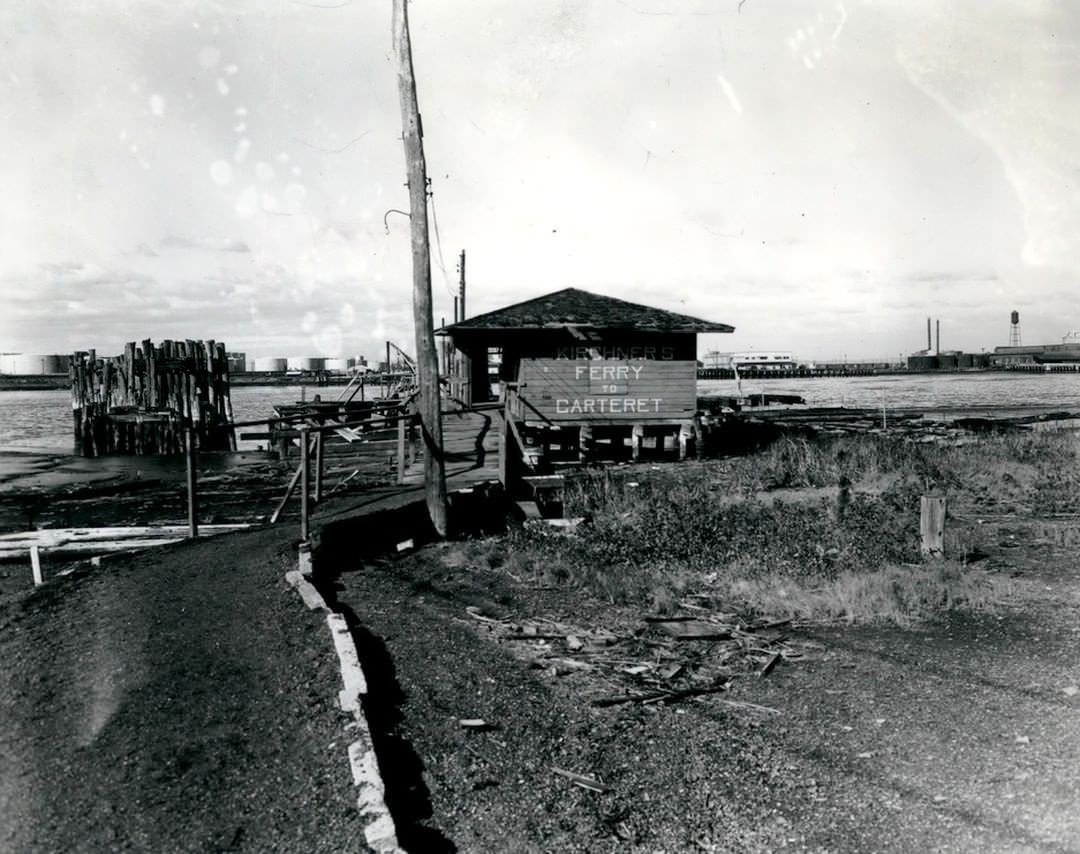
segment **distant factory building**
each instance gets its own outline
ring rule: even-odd
[[[717,351],[711,351],[705,355],[704,364],[705,369],[733,370],[770,373],[795,371],[797,365],[790,351],[750,351],[726,353]]]
[[[1033,345],[1021,346],[1000,346],[996,347],[992,356],[992,360],[995,365],[1006,366],[1021,364],[1047,364],[1080,363],[1080,341],[1066,341],[1060,344]]]
[[[939,371],[952,371],[976,368],[985,368],[990,366],[990,355],[983,353],[966,353],[959,350],[943,351],[941,347],[941,320],[936,320],[936,338],[932,339],[932,320],[928,316],[926,329],[927,339],[927,348],[907,356],[907,369],[916,372]]]

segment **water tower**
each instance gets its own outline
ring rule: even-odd
[[[1009,339],[1009,346],[1013,347],[1017,347],[1021,346],[1021,339],[1019,317],[1019,312],[1014,309],[1011,313],[1011,317]]]

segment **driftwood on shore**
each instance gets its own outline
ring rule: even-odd
[[[33,547],[53,557],[125,551],[177,542],[188,536],[188,525],[162,525],[158,526],[140,526],[46,529],[0,535],[0,561],[24,560]],[[201,525],[199,529],[201,535],[211,535],[233,531],[249,527],[245,524],[220,524],[216,525]]]

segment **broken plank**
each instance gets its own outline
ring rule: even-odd
[[[634,702],[643,702],[668,701],[728,691],[729,683],[724,683],[720,685],[672,691],[661,690],[634,694],[618,695],[593,699],[591,705],[599,708]]]
[[[781,653],[775,652],[768,660],[758,673],[758,678],[764,678],[774,669],[781,659],[782,657]]]
[[[610,791],[610,787],[596,779],[572,772],[558,767],[552,766],[552,771],[556,774],[566,778],[575,784],[587,789],[598,792],[605,792]]]
[[[126,539],[147,539],[181,537],[188,535],[187,525],[161,525],[155,526],[93,527],[73,528],[45,528],[32,531],[4,534],[0,535],[0,549],[19,548],[28,549],[31,544],[46,549],[73,543],[108,542]],[[200,526],[200,532],[213,533],[223,533],[248,528],[249,524],[218,524]]]
[[[745,701],[740,701],[723,698],[719,698],[718,702],[734,708],[741,708],[779,716],[783,714],[781,710],[758,704]]]
[[[732,638],[732,628],[724,625],[692,620],[674,620],[654,623],[657,628],[678,640],[726,640]]]

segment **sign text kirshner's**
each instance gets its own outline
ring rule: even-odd
[[[610,346],[589,347],[585,346],[567,346],[556,348],[554,359],[562,360],[659,360],[670,361],[675,359],[675,351],[673,346],[630,346],[626,347]]]

